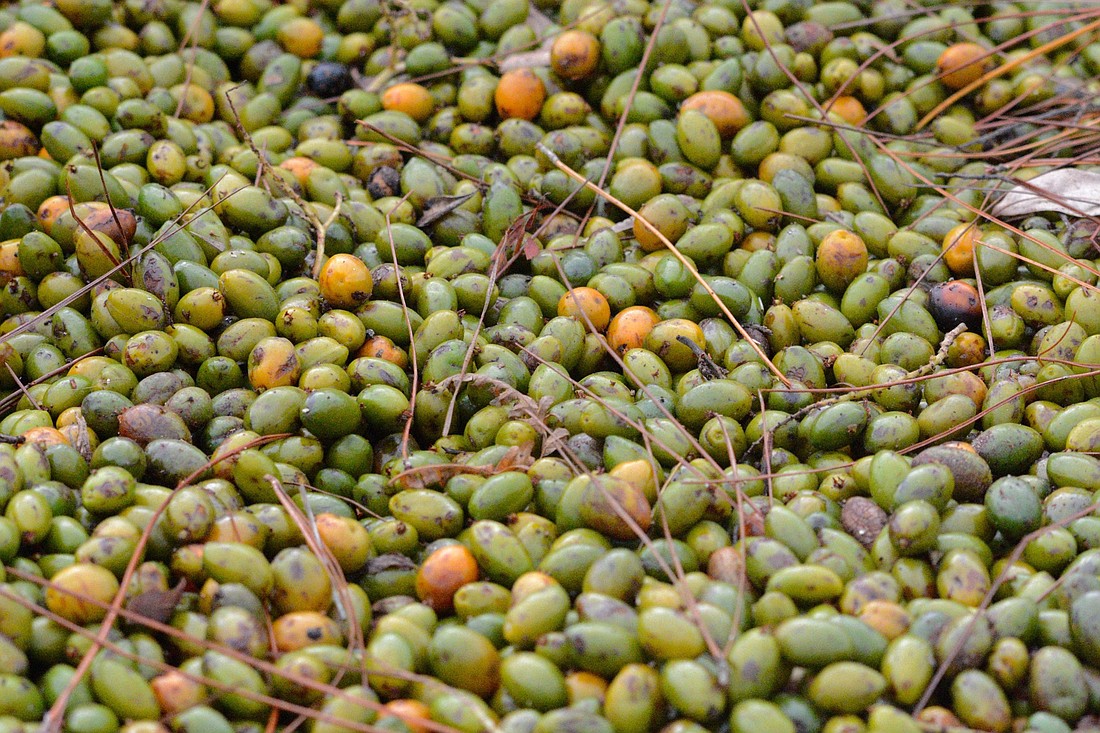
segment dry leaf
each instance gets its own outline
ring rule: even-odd
[[[1024,216],[1040,212],[1057,212],[1077,216],[1100,216],[1100,173],[1067,168],[1048,172],[1013,187],[991,208],[990,213],[995,216],[1004,217]]]
[[[532,29],[537,36],[543,35],[545,31],[554,25],[552,20],[531,4],[529,8],[526,21],[526,25]]]
[[[431,198],[426,201],[426,206],[423,214],[417,222],[417,227],[423,227],[431,225],[456,209],[473,196],[474,192],[455,196],[440,196]]]
[[[524,68],[547,67],[550,65],[550,44],[546,42],[543,46],[535,50],[511,54],[503,59],[499,64],[499,68],[502,73],[513,70]]]
[[[521,251],[523,255],[527,260],[531,260],[542,251],[537,238],[525,235]]]
[[[527,68],[546,67],[550,66],[550,49],[554,38],[547,35],[542,41],[538,48],[525,51],[518,51],[507,56],[500,60],[498,67],[501,73],[516,69]],[[532,5],[529,9],[526,21],[526,25],[539,37],[546,35],[546,31],[554,26],[553,22]]]
[[[865,546],[869,547],[887,523],[888,518],[885,512],[873,501],[865,497],[856,496],[849,499],[843,504],[841,515],[841,522],[844,527],[851,535]]]
[[[566,445],[570,436],[569,432],[563,428],[556,428],[544,437],[541,448],[541,456],[544,457],[551,455],[557,452]]]
[[[88,426],[82,412],[76,415],[75,426],[76,424],[76,444],[74,446],[87,462],[91,462],[93,453],[91,445]]]
[[[493,258],[493,276],[498,275],[507,265],[512,256],[521,251],[527,259],[533,258],[539,251],[537,239],[527,236],[528,230],[537,218],[540,207],[537,206],[531,210],[521,215],[509,225],[497,246]]]
[[[167,590],[154,589],[145,591],[135,596],[129,600],[126,606],[131,613],[165,624],[176,608],[186,586],[186,580],[181,578],[174,588]]]

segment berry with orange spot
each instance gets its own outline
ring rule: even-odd
[[[207,692],[204,685],[176,670],[170,670],[152,679],[149,683],[160,707],[163,711],[170,714],[177,713],[202,703],[206,698]]]
[[[659,356],[673,373],[683,373],[696,367],[698,363],[696,352],[706,349],[706,337],[701,327],[694,321],[684,318],[670,318],[657,323],[646,338],[645,348]],[[685,343],[684,340],[694,344],[695,348]]]
[[[322,542],[331,552],[343,571],[350,574],[360,571],[374,555],[373,546],[367,530],[359,522],[354,519],[329,513],[321,513],[315,516],[315,526]]]
[[[45,447],[58,444],[69,444],[69,440],[65,436],[65,435],[55,428],[49,427],[36,427],[28,430],[22,434],[25,444],[35,444]]]
[[[665,247],[665,239],[674,244],[688,229],[692,216],[691,212],[678,196],[671,194],[660,194],[647,201],[638,211],[638,216],[634,218],[633,231],[634,237],[645,252],[654,252]]]
[[[302,156],[293,156],[281,162],[279,167],[290,172],[297,182],[304,188],[312,171],[317,168],[319,164],[309,158]]]
[[[681,106],[681,110],[698,110],[703,112],[715,125],[723,138],[731,138],[734,134],[752,121],[741,100],[731,93],[721,90],[708,90],[695,93],[686,99]]]
[[[81,625],[99,621],[106,615],[108,606],[118,592],[119,584],[114,575],[104,567],[90,563],[78,563],[64,568],[53,575],[50,584],[45,590],[45,606],[53,613],[68,621]]]
[[[984,337],[977,333],[967,331],[957,336],[949,348],[947,356],[947,365],[952,368],[963,368],[977,365],[984,361],[986,357],[987,344]]]
[[[288,652],[319,644],[340,644],[343,640],[343,635],[336,621],[316,611],[295,611],[283,615],[272,623],[272,637],[279,651]]]
[[[584,30],[568,30],[558,35],[551,46],[550,57],[551,69],[561,78],[574,81],[588,77],[596,70],[600,56],[600,43],[594,35]]]
[[[937,284],[931,290],[929,297],[929,310],[940,328],[946,331],[954,328],[961,323],[966,325],[972,330],[980,328],[982,313],[979,294],[975,286],[963,280],[956,280]]]
[[[177,103],[179,110],[177,116],[195,123],[203,124],[212,121],[215,111],[215,106],[213,98],[210,93],[200,86],[193,83],[182,83],[174,86],[170,89],[170,93]]]
[[[584,700],[593,700],[603,702],[609,683],[601,677],[590,672],[582,671],[575,671],[565,676],[566,691],[570,704],[575,704]]]
[[[387,720],[391,721],[395,718],[400,720],[404,724],[402,730],[407,730],[411,733],[430,733],[429,723],[431,715],[429,707],[418,700],[406,698],[399,698],[388,702],[383,706],[386,711],[379,716],[378,722],[381,727],[391,727],[386,724]]]

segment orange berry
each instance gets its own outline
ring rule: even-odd
[[[272,623],[272,636],[279,651],[285,652],[292,651],[317,644],[342,644],[343,636],[336,621],[321,613],[314,611],[295,611],[283,615]]]
[[[20,262],[18,255],[19,240],[14,239],[0,243],[0,280],[5,281],[13,277],[17,277],[25,274]]]
[[[196,123],[202,124],[212,121],[215,111],[215,106],[213,98],[210,93],[200,86],[193,84],[179,84],[172,87],[170,93],[180,106],[180,111],[178,116]]]
[[[947,87],[954,90],[960,89],[978,80],[992,65],[992,59],[989,51],[977,43],[969,42],[960,42],[950,46],[942,52],[937,61],[937,70],[939,74],[939,80]]]
[[[610,320],[610,306],[605,296],[596,289],[588,287],[578,287],[566,292],[559,300],[557,311],[559,316],[573,317],[588,327],[601,332],[607,328]]]
[[[418,122],[424,122],[434,113],[435,101],[430,92],[422,85],[411,82],[397,84],[386,89],[381,98],[382,105],[385,110],[402,112],[408,115]]]
[[[739,248],[751,252],[763,250],[774,250],[776,240],[776,236],[770,232],[760,231],[754,231],[744,237]]]
[[[835,230],[825,236],[818,248],[815,263],[820,281],[829,289],[835,292],[843,292],[851,282],[865,271],[868,263],[868,251],[865,243],[859,235],[845,230]]]
[[[0,160],[8,160],[16,158],[35,155],[40,149],[38,138],[29,128],[22,124],[13,120],[1,120],[0,125]]]
[[[974,277],[974,250],[980,234],[979,229],[972,223],[963,223],[952,228],[944,237],[942,244],[944,255],[944,261],[952,272],[959,277]]]
[[[357,353],[357,357],[366,357],[379,358],[392,363],[404,369],[408,364],[408,355],[405,350],[395,345],[393,341],[384,335],[377,335],[366,340]]]
[[[454,595],[461,587],[477,580],[479,573],[478,564],[472,553],[464,545],[449,545],[434,551],[423,562],[416,575],[415,584],[417,596],[426,604],[438,612],[447,612],[453,608]]]
[[[329,304],[335,307],[354,309],[370,298],[373,288],[373,281],[370,268],[359,258],[349,254],[337,254],[328,259],[322,267],[318,280],[322,295]]]
[[[866,603],[859,613],[859,618],[870,627],[875,629],[889,640],[896,638],[907,631],[912,621],[911,616],[905,608],[897,603],[882,599],[875,599]]]
[[[607,332],[608,343],[617,353],[622,354],[631,349],[642,347],[648,334],[660,319],[652,309],[645,306],[631,306],[618,313],[610,322]]]
[[[571,704],[590,699],[603,701],[609,683],[600,676],[584,671],[577,671],[566,675],[565,682],[568,698]]]
[[[411,733],[429,733],[429,728],[425,723],[431,720],[430,709],[423,703],[414,699],[402,698],[389,701],[383,707],[389,712],[379,715],[379,724],[389,718],[399,718]]]
[[[682,110],[698,110],[702,112],[714,123],[722,137],[729,138],[752,121],[742,102],[734,95],[728,92],[720,90],[709,90],[695,93],[686,99],[681,106]]]
[[[593,34],[582,30],[568,30],[558,35],[551,46],[550,61],[552,70],[561,78],[569,80],[579,80],[591,75],[596,69],[600,56],[600,43]]]
[[[857,125],[863,122],[867,115],[867,111],[861,101],[855,97],[846,95],[837,98],[831,107],[831,111],[837,114],[846,122],[852,125]]]
[[[532,120],[539,114],[546,97],[545,84],[531,69],[524,68],[506,72],[501,78],[494,94],[494,100],[499,116],[504,119],[517,118]]]
[[[46,38],[43,32],[28,23],[21,21],[15,21],[0,34],[0,58],[15,56],[23,56],[35,58],[40,57],[45,50]]]
[[[51,584],[45,589],[45,605],[52,612],[69,621],[82,625],[102,620],[108,611],[106,607],[113,599],[119,588],[119,583],[113,574],[104,567],[90,563],[77,563],[58,571],[51,580]]]
[[[37,444],[44,447],[59,444],[68,444],[69,442],[65,435],[55,428],[49,427],[34,427],[21,434],[27,444]]]
[[[205,686],[176,670],[171,670],[152,679],[149,683],[161,709],[168,713],[177,713],[202,703],[206,698]]]
[[[39,206],[36,213],[37,218],[44,232],[48,234],[51,232],[53,224],[61,214],[69,210],[69,199],[67,195],[62,194],[48,197]]]

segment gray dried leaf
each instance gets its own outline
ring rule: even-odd
[[[1074,216],[1100,216],[1100,173],[1068,168],[1047,172],[1014,186],[989,210],[992,215],[1000,217],[1010,217],[1025,216],[1042,212],[1056,212]]]
[[[538,48],[511,54],[501,60],[498,66],[501,73],[521,68],[550,67],[550,50],[553,40],[552,35],[546,32],[554,27],[553,21],[535,7],[530,6],[525,24],[535,33],[536,37],[545,37]]]
[[[171,616],[180,600],[186,586],[186,581],[181,578],[175,587],[167,590],[153,589],[145,591],[131,598],[126,605],[127,609],[133,614],[161,623],[166,623]]]
[[[550,63],[550,43],[548,40],[543,46],[535,50],[511,54],[503,59],[499,65],[500,73],[523,68],[548,67]]]
[[[534,32],[538,36],[543,35],[545,31],[554,25],[553,21],[546,15],[532,5],[529,8],[527,18],[527,24]]]
[[[453,196],[440,196],[427,199],[424,212],[417,223],[417,227],[425,227],[439,220],[456,209],[472,197],[474,192]]]
[[[563,428],[555,428],[549,434],[544,437],[541,448],[541,453],[542,457],[554,454],[567,444],[569,437],[568,431]]]
[[[872,500],[866,497],[856,496],[847,500],[842,507],[841,518],[842,526],[856,539],[866,547],[870,547],[888,521],[888,517],[885,511]]]

